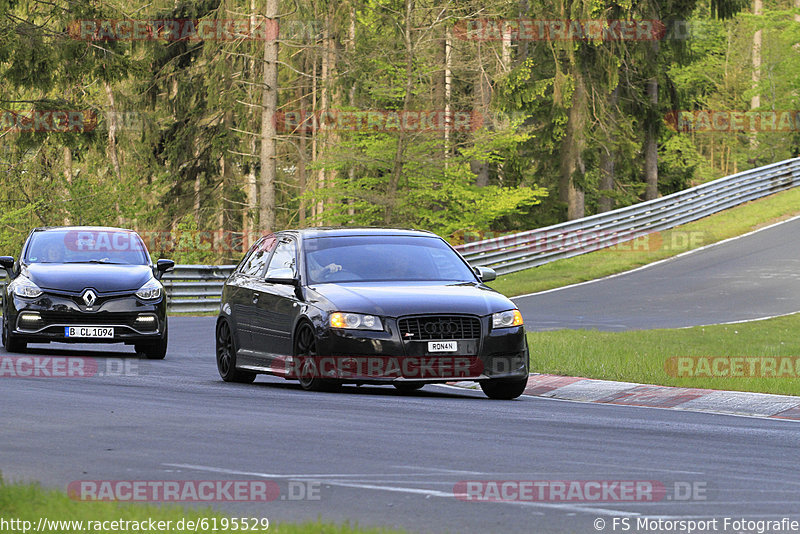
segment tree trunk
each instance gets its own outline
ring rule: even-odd
[[[121,183],[121,172],[116,143],[117,121],[117,115],[113,91],[109,83],[104,81],[104,88],[109,102],[108,125],[108,154],[111,161],[114,172],[115,181],[112,189],[114,193],[114,205],[117,216],[118,223],[121,223],[121,215],[117,193],[118,189],[117,184]]]
[[[348,57],[352,58],[355,51],[356,29],[356,9],[354,4],[350,11],[349,38],[347,44],[347,49]],[[355,106],[356,80],[351,85],[348,94],[348,103],[352,110]],[[356,179],[354,165],[350,165],[348,169],[348,181],[351,185],[355,183]],[[351,218],[355,215],[354,202],[354,198],[350,197],[346,200],[349,206],[348,209],[348,214]],[[353,223],[352,219],[348,222]]]
[[[488,114],[491,97],[491,88],[490,83],[486,77],[483,69],[479,69],[474,87],[474,109],[484,117]],[[476,175],[475,184],[480,187],[485,187],[489,185],[489,164],[483,161],[474,160],[470,162],[470,169]],[[479,52],[479,62],[482,63]]]
[[[528,57],[529,51],[529,44],[532,44],[527,40],[518,41],[517,53],[515,58],[516,62],[523,62]],[[529,16],[529,6],[527,0],[520,0],[518,4],[518,12],[521,19],[525,18]]]
[[[218,227],[219,233],[215,236],[214,251],[225,251],[225,239],[231,227],[231,213],[233,206],[230,205],[233,165],[227,155],[227,149],[219,158],[221,180],[220,195],[220,210],[218,216]],[[224,113],[223,122],[224,130],[230,133],[233,121],[233,112],[229,110]]]
[[[256,152],[257,139],[256,135],[250,135],[248,143],[250,157],[253,158],[250,163],[245,179],[244,189],[246,197],[244,211],[242,215],[243,222],[242,227],[243,231],[242,248],[242,252],[246,252],[255,241],[256,226],[255,222],[258,206],[258,186],[256,174],[256,167],[254,159]],[[255,55],[249,57],[249,74],[254,80],[257,76],[257,68]],[[255,11],[255,0],[250,0],[250,19],[251,27],[254,27],[256,22]],[[248,85],[247,93],[248,95],[248,102],[253,102],[252,85]]]
[[[108,154],[113,167],[115,176],[118,182],[121,180],[121,172],[116,145],[117,121],[117,116],[114,95],[110,84],[104,81],[104,87],[108,100],[109,105],[108,122]]]
[[[73,176],[72,160],[72,156],[71,149],[66,146],[63,147],[64,169],[64,173],[67,184],[72,184]]]
[[[195,176],[194,184],[193,199],[193,211],[195,220],[200,226],[201,214],[201,201],[200,201],[202,185],[201,178],[201,173],[197,172]],[[196,154],[196,156],[200,154]]]
[[[202,180],[202,172],[198,167],[194,168],[195,176],[194,174],[193,195],[193,214],[199,229],[201,222],[201,202]],[[199,160],[201,152],[198,139],[194,138],[193,159],[195,162]]]
[[[275,115],[277,110],[278,56],[278,39],[267,39],[264,43],[261,129],[260,170],[260,184],[259,229],[263,232],[269,232],[274,229],[275,221],[276,140],[276,128]],[[266,0],[265,16],[270,27],[277,27],[278,5],[278,0]]]
[[[73,166],[71,149],[65,145],[63,148],[63,159],[64,173],[65,179],[68,185],[72,185],[73,175]],[[70,221],[69,216],[65,216],[64,221],[64,225],[70,225]],[[65,198],[69,198],[69,188],[65,192]]]
[[[584,141],[583,133],[587,95],[582,77],[576,69],[575,78],[575,90],[573,94],[566,127],[566,134],[563,140],[559,154],[559,199],[567,205],[567,216],[569,221],[583,217],[585,212],[584,203],[584,193],[575,186],[574,179],[575,173],[583,170],[582,155]]]
[[[318,107],[317,108],[318,101],[317,97],[318,89],[317,62],[315,56],[312,62],[312,88],[311,93],[312,113],[312,117],[317,117]],[[312,162],[316,162],[318,158],[319,148],[319,134],[318,129],[316,126],[316,121],[312,121],[311,142],[311,158]],[[311,205],[312,216],[316,221],[318,207],[316,202]],[[316,189],[316,184],[311,184],[312,189]]]
[[[323,31],[323,54],[321,67],[320,104],[321,116],[326,112],[333,110],[336,99],[333,90],[333,83],[336,77],[336,43],[333,31],[334,26],[334,2],[329,2],[326,17],[326,21]],[[321,216],[324,212],[326,204],[330,202],[325,196],[324,191],[335,179],[336,170],[320,168],[318,172],[317,189],[320,193],[317,203],[318,224],[323,225],[324,221]],[[323,158],[326,154],[329,147],[337,146],[338,140],[334,128],[330,128],[321,133],[319,152]]]
[[[300,197],[299,213],[298,214],[300,227],[304,227],[306,218],[306,202],[303,196],[306,191],[307,183],[306,161],[307,139],[305,130],[306,124],[304,123],[298,128],[297,135],[299,136],[298,143],[298,157],[297,168],[298,190]],[[299,102],[300,106],[300,117],[305,118],[305,91],[303,86],[299,85],[296,89],[296,98]]]
[[[761,74],[761,65],[762,29],[757,29],[753,35],[752,52],[752,78],[753,88],[756,90],[760,82]],[[760,95],[757,91],[751,98],[750,110],[757,110],[760,106]],[[762,16],[762,0],[753,0],[753,14],[758,17]],[[757,148],[758,142],[756,132],[752,132],[750,136],[750,144],[753,149]],[[758,25],[762,23],[757,17],[754,21]]]
[[[452,36],[449,26],[445,28],[444,53],[445,68],[444,75],[444,99],[445,119],[444,138],[445,144],[444,148],[445,166],[450,153],[450,135],[451,123],[448,118],[451,112],[452,75]]]
[[[386,205],[384,213],[384,222],[388,225],[392,224],[397,191],[404,166],[403,157],[405,150],[406,133],[401,130],[398,136],[394,160],[386,195]],[[412,24],[412,16],[414,9],[414,0],[405,0],[405,9],[404,41],[406,56],[406,78],[403,110],[404,114],[408,111],[414,84],[413,75],[413,47],[411,38]]]
[[[646,183],[645,196],[645,200],[651,200],[657,198],[658,194],[658,179],[657,156],[657,128],[652,124],[647,124],[646,129],[646,134],[644,146],[645,158],[645,179]],[[654,77],[647,81],[647,93],[651,101],[657,100],[658,82]]]
[[[612,210],[614,206],[614,199],[608,194],[614,191],[615,185],[615,159],[616,155],[615,144],[616,136],[613,130],[610,130],[605,145],[601,147],[600,158],[600,182],[599,187],[600,197],[598,203],[598,212],[606,212]],[[618,102],[619,86],[616,86],[608,98],[609,113],[614,115]]]
[[[649,117],[645,126],[645,140],[644,144],[645,160],[645,179],[646,183],[645,196],[645,200],[651,200],[658,197],[658,160],[657,147],[658,125],[657,121],[658,91],[658,80],[656,73],[647,81],[646,92],[650,105],[650,109],[647,115]],[[653,62],[657,61],[658,53],[658,43],[654,41],[653,46]]]
[[[505,28],[504,33],[502,39],[501,62],[501,68],[504,73],[509,71],[510,69],[512,46],[512,41],[511,28],[509,24]]]
[[[614,208],[614,199],[607,194],[614,191],[615,165],[615,152],[612,146],[601,148],[600,175],[600,196],[598,204],[598,213],[610,211]]]

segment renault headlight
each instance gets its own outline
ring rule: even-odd
[[[29,279],[23,276],[19,276],[8,285],[8,290],[18,296],[28,298],[34,298],[40,296],[42,293],[41,289],[33,282]]]
[[[369,330],[381,331],[383,328],[380,318],[373,315],[368,315],[352,313],[336,312],[330,315],[330,326],[334,328]]]
[[[152,277],[148,282],[143,285],[135,294],[139,298],[145,300],[151,300],[159,298],[161,296],[163,287],[161,283],[157,280]]]

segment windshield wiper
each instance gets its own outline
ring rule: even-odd
[[[120,262],[114,262],[104,259],[93,259],[89,260],[73,261],[65,262],[63,263],[74,264],[90,263],[103,264],[109,264],[120,265],[125,264]]]

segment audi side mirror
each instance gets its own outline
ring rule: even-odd
[[[285,268],[281,268],[273,269],[270,274],[266,277],[265,281],[269,283],[292,285],[296,285],[298,281],[293,269],[287,267]]]
[[[482,282],[487,282],[495,280],[497,277],[496,270],[486,267],[479,267],[474,268],[475,272]]]

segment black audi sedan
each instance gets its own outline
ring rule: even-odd
[[[478,382],[488,398],[514,399],[523,393],[528,379],[529,359],[522,316],[512,301],[483,284],[495,278],[494,270],[471,266],[442,238],[426,231],[365,228],[314,228],[277,232],[257,240],[224,285],[216,331],[216,362],[223,381],[251,383],[259,372],[296,380],[307,390],[332,390],[344,383],[367,384],[391,384],[401,391],[413,391],[429,383],[469,380]]]
[[[173,261],[161,259],[153,266],[143,241],[136,232],[118,227],[37,227],[28,235],[18,262],[11,256],[0,257],[0,264],[7,272],[9,281],[3,289],[2,343],[8,352],[23,352],[29,343],[66,342],[81,343],[122,343],[135,345],[135,350],[150,359],[164,359],[168,342],[166,294],[159,278],[175,266]]]

